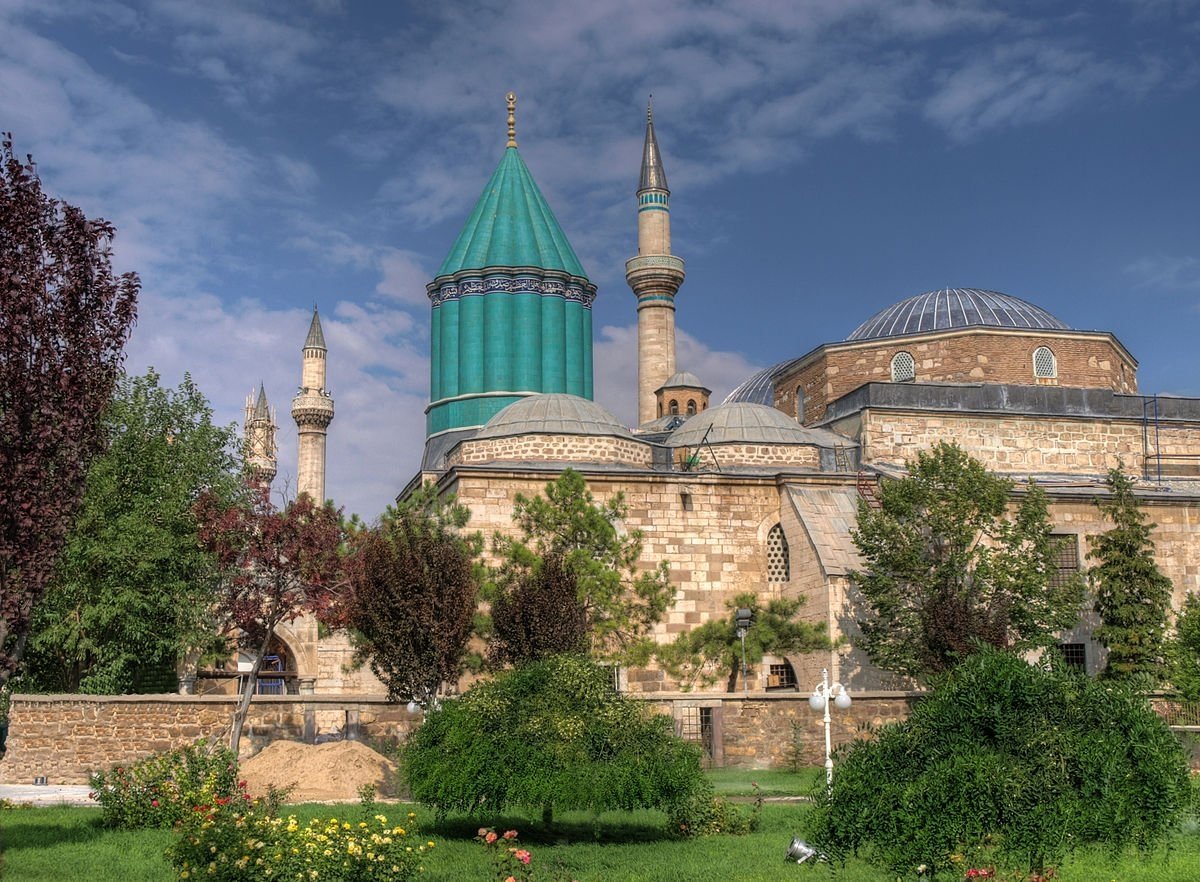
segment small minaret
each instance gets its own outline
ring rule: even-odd
[[[638,388],[639,424],[647,423],[658,417],[656,392],[675,372],[675,314],[674,298],[685,277],[683,260],[671,254],[669,189],[653,126],[652,107],[648,102],[646,132],[638,193],[638,256],[626,261],[626,278],[637,299],[638,321]]]
[[[327,350],[317,310],[314,306],[313,317],[303,349],[303,364],[301,385],[292,402],[292,416],[298,428],[298,449],[297,496],[306,492],[318,504],[325,502],[325,470],[327,429],[334,416],[334,402],[326,387],[326,363]]]
[[[260,383],[257,400],[253,392],[246,398],[243,445],[243,461],[255,487],[269,488],[277,472],[277,459],[276,436],[277,428],[275,411],[268,404],[264,385]]]

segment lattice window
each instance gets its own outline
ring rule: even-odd
[[[685,706],[675,708],[675,728],[677,736],[686,741],[690,741],[700,745],[705,759],[711,761],[713,756],[714,738],[714,707],[699,707]]]
[[[1049,577],[1049,582],[1052,587],[1060,587],[1075,577],[1080,572],[1080,563],[1078,537],[1074,534],[1051,534],[1050,539],[1058,543],[1056,549],[1053,563],[1054,570]]]
[[[768,583],[782,583],[790,580],[790,564],[788,544],[780,524],[776,524],[769,532],[767,540],[767,567]]]
[[[796,689],[797,681],[794,669],[790,663],[785,661],[781,663],[772,663],[768,667],[767,689],[777,688],[782,689]]]
[[[1040,347],[1033,352],[1033,367],[1035,379],[1052,379],[1057,378],[1057,364],[1055,354],[1047,347]]]
[[[911,382],[915,380],[915,371],[916,367],[914,358],[909,352],[899,352],[893,358],[891,364],[891,376],[893,382]]]
[[[1067,643],[1058,645],[1059,649],[1067,666],[1081,670],[1086,670],[1086,648],[1084,643]]]

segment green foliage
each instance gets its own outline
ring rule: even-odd
[[[697,682],[709,686],[721,677],[725,677],[727,691],[735,692],[742,665],[742,642],[737,633],[735,618],[738,607],[753,610],[752,623],[745,636],[745,659],[747,666],[757,666],[766,654],[808,653],[832,647],[824,624],[800,621],[795,618],[805,602],[799,599],[773,599],[763,604],[754,593],[745,593],[726,603],[731,613],[724,619],[715,619],[681,634],[671,643],[658,647],[655,654],[665,670],[681,681],[681,688],[686,692]]]
[[[90,784],[96,800],[101,806],[103,823],[108,826],[129,829],[170,827],[190,815],[196,805],[220,799],[227,802],[241,795],[237,785],[236,757],[226,748],[202,739],[189,746],[152,756],[128,766],[118,766],[92,775]]]
[[[501,563],[492,573],[491,596],[515,593],[517,584],[527,583],[545,558],[559,558],[575,577],[590,640],[589,651],[596,658],[628,659],[631,652],[636,652],[646,634],[663,616],[673,597],[665,561],[649,572],[638,568],[644,545],[641,531],[621,532],[617,525],[628,513],[621,493],[604,503],[597,503],[579,472],[568,469],[545,487],[545,496],[526,497],[520,494],[515,497],[513,519],[520,532],[519,538],[495,534],[494,550]]]
[[[1193,592],[1189,592],[1175,622],[1175,635],[1167,644],[1171,685],[1188,701],[1200,701],[1200,596]]]
[[[838,755],[832,792],[821,791],[808,831],[813,841],[839,859],[857,853],[898,875],[911,875],[920,864],[940,873],[960,862],[975,867],[993,865],[1038,873],[1081,847],[1094,844],[1118,851],[1131,845],[1146,851],[1165,841],[1191,800],[1187,767],[1178,740],[1142,699],[1118,686],[1099,683],[1074,671],[1035,666],[1009,654],[987,648],[965,660],[941,680],[932,694],[915,705],[908,720],[879,728],[872,740],[857,742]]]
[[[1171,581],[1159,570],[1154,557],[1153,526],[1139,508],[1133,494],[1133,481],[1116,468],[1108,473],[1109,498],[1096,503],[1114,527],[1092,538],[1088,559],[1096,562],[1088,571],[1094,597],[1094,609],[1102,621],[1094,636],[1109,649],[1107,666],[1101,675],[1109,679],[1131,679],[1143,684],[1153,684],[1161,679],[1164,671],[1164,640],[1173,587]]]
[[[671,812],[669,821],[672,831],[678,835],[687,838],[718,835],[745,836],[758,829],[761,819],[763,797],[757,785],[752,785],[755,799],[752,807],[747,813],[723,796],[715,794],[713,784],[706,778],[701,786],[697,788],[691,799]]]
[[[465,650],[476,616],[479,581],[475,563],[482,542],[478,537],[461,534],[470,512],[450,499],[439,498],[431,484],[417,491],[399,507],[389,507],[377,526],[355,537],[357,547],[350,566],[350,589],[346,620],[355,633],[358,657],[369,661],[373,671],[387,687],[390,699],[429,701],[442,682],[456,679],[462,670]]]
[[[174,690],[176,664],[188,653],[212,649],[216,630],[209,601],[216,581],[212,556],[200,548],[192,505],[205,489],[228,501],[239,493],[234,428],[214,425],[209,403],[187,375],[176,390],[161,386],[159,376],[151,369],[145,376],[122,377],[102,420],[107,449],[94,461],[88,473],[84,498],[50,589],[35,610],[23,689],[100,694]],[[161,683],[147,684],[144,673],[162,671]]]
[[[684,806],[704,783],[698,747],[674,736],[670,719],[649,713],[644,705],[612,691],[610,671],[581,657],[557,656],[518,668],[472,688],[459,699],[449,700],[431,712],[406,746],[404,766],[413,798],[444,813],[450,811],[473,813],[484,807],[493,815],[509,807],[542,811],[545,819],[552,810],[574,809],[598,812],[610,809],[662,808],[669,811]]]
[[[166,857],[181,879],[200,879],[221,882],[263,882],[267,880],[321,880],[325,882],[400,882],[414,878],[423,871],[421,863],[435,844],[431,841],[421,841],[411,818],[397,825],[381,813],[351,812],[349,818],[314,818],[304,825],[294,816],[280,817],[263,811],[260,803],[227,804],[212,802],[197,807],[180,825],[178,837],[168,849]]]
[[[1051,536],[1045,494],[1031,481],[1026,487],[1013,518],[1006,516],[1011,483],[994,475],[954,444],[941,442],[907,463],[908,477],[883,483],[879,510],[860,502],[857,529],[851,534],[866,566],[852,577],[865,602],[867,615],[861,622],[861,644],[881,668],[920,678],[947,671],[983,644],[1019,653],[1053,644],[1058,633],[1077,624],[1084,590],[1082,577],[1052,585],[1057,543]]]

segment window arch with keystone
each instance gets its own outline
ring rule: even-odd
[[[896,354],[891,361],[891,377],[893,382],[911,382],[915,380],[915,360],[911,353],[903,351]]]
[[[1033,354],[1033,370],[1035,379],[1057,379],[1057,360],[1051,349],[1043,346],[1036,349]]]
[[[788,582],[790,578],[790,562],[788,545],[781,524],[775,524],[769,532],[767,539],[767,570],[768,582],[775,584]]]

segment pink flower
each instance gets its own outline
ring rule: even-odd
[[[494,832],[490,831],[486,834],[485,839],[486,843],[490,845],[496,841],[498,837]]]
[[[527,866],[531,860],[531,854],[528,850],[521,849],[514,852],[514,857]]]
[[[505,880],[505,882],[516,882],[516,881],[515,877],[510,875]]]
[[[477,836],[482,837],[486,836],[489,831],[485,828],[479,828],[478,833],[477,831]]]
[[[518,834],[516,830],[507,830],[503,835],[503,839],[510,840],[516,838]]]
[[[158,807],[160,802],[156,799],[155,799],[151,801],[152,808],[153,807]]]

